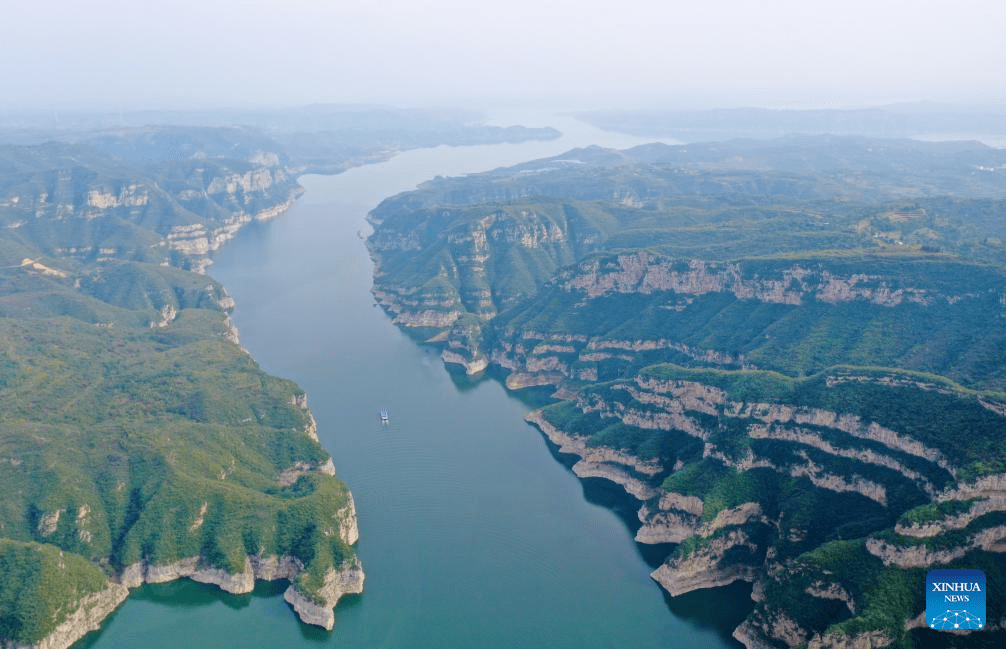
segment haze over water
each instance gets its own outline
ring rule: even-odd
[[[367,575],[364,595],[344,599],[336,610],[336,628],[331,634],[299,623],[280,595],[285,585],[261,585],[252,596],[236,596],[186,581],[140,588],[97,634],[83,640],[77,647],[113,648],[202,646],[225,647],[570,647],[679,647],[716,649],[739,645],[728,637],[747,598],[740,591],[675,599],[672,613],[623,520],[608,508],[589,503],[579,480],[554,458],[541,434],[522,420],[528,408],[493,381],[456,385],[435,352],[417,345],[397,329],[370,296],[372,265],[362,240],[370,230],[364,216],[382,199],[434,176],[481,171],[596,143],[622,147],[640,143],[635,138],[603,133],[567,119],[558,126],[571,132],[555,142],[418,150],[332,177],[312,176],[300,180],[308,191],[286,215],[270,223],[252,225],[218,254],[209,274],[223,283],[238,302],[234,315],[244,347],[271,373],[295,380],[307,391],[321,439],[355,496],[360,520],[359,554]],[[391,424],[382,425],[377,414],[386,407]]]

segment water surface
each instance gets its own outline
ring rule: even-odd
[[[481,171],[594,143],[622,147],[640,142],[634,138],[600,132],[567,120],[560,124],[569,133],[559,142],[431,149],[404,153],[385,163],[356,168],[334,177],[303,177],[306,194],[284,217],[266,224],[252,224],[217,255],[209,274],[221,281],[238,302],[234,315],[243,344],[268,372],[295,380],[307,391],[323,445],[333,454],[338,474],[354,492],[360,520],[359,554],[367,575],[364,595],[344,599],[336,610],[336,629],[330,633],[300,624],[280,596],[285,585],[261,584],[252,595],[234,596],[188,581],[139,588],[100,631],[79,643],[78,648],[173,647],[366,647],[411,648],[482,647],[626,648],[669,647],[718,649],[737,645],[728,635],[747,605],[744,588],[669,600],[649,577],[651,568],[632,539],[631,512],[611,489],[578,481],[537,431],[522,420],[528,408],[494,381],[454,382],[434,351],[418,346],[392,325],[370,294],[372,267],[362,240],[370,231],[364,216],[381,198],[409,189],[429,177]],[[382,426],[378,414],[385,407],[391,424]],[[622,507],[622,518],[606,504]]]

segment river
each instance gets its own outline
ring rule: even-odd
[[[216,255],[210,274],[223,283],[238,303],[234,315],[244,345],[268,372],[297,381],[308,393],[323,445],[333,454],[338,474],[354,492],[360,521],[359,555],[367,575],[364,595],[345,598],[336,609],[336,629],[331,633],[299,623],[281,596],[285,584],[261,584],[251,595],[235,596],[189,581],[140,587],[98,632],[80,641],[74,649],[198,647],[508,648],[719,648],[740,646],[728,636],[750,605],[743,587],[668,599],[648,576],[652,568],[633,540],[624,501],[604,483],[578,481],[537,430],[522,421],[528,407],[493,381],[469,382],[452,379],[435,352],[417,345],[395,327],[370,295],[372,266],[362,239],[370,232],[364,216],[384,197],[410,189],[429,177],[482,171],[591,144],[624,147],[641,142],[637,138],[598,131],[567,117],[547,121],[563,130],[563,138],[549,142],[417,150],[334,176],[304,176],[305,196],[281,219],[249,226]],[[376,415],[386,407],[391,423],[384,427]],[[622,518],[608,504],[623,508]]]

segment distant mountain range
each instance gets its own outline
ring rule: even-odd
[[[1006,106],[979,106],[967,107],[928,103],[907,103],[887,106],[857,109],[781,109],[747,108],[708,110],[616,110],[581,112],[578,117],[601,128],[647,137],[670,138],[685,142],[718,141],[735,138],[774,138],[793,134],[812,135],[829,134],[887,138],[954,139],[994,140],[997,147],[1006,145],[1006,133],[1002,130],[1006,119]]]

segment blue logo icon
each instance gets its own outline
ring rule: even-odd
[[[928,626],[933,629],[947,630],[982,629],[986,623],[986,576],[982,571],[969,569],[937,569],[929,572],[927,576],[926,618]]]

